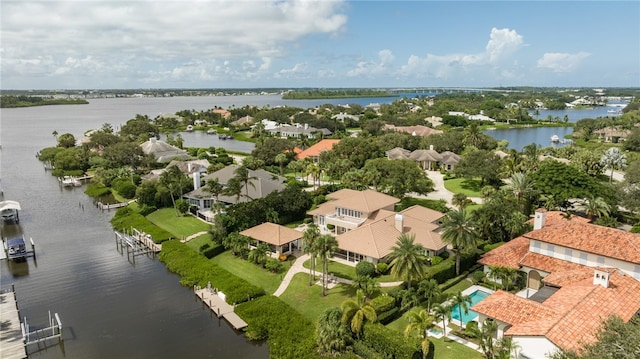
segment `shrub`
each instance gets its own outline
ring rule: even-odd
[[[450,253],[447,251],[442,252],[444,253],[439,254],[439,258],[440,257],[444,260],[448,259],[450,257]]]
[[[375,273],[376,269],[375,265],[373,263],[365,261],[360,261],[362,262],[357,263],[355,269],[357,277],[358,276],[362,276],[373,277]]]
[[[383,275],[387,273],[389,269],[389,265],[387,263],[381,262],[376,265],[376,269],[379,274]]]
[[[491,243],[485,244],[482,248],[482,249],[484,252],[488,252],[504,244],[506,242],[497,242],[495,243]]]
[[[111,194],[111,190],[100,183],[93,183],[88,185],[86,191],[85,189],[85,194],[95,199],[101,197]]]
[[[362,340],[365,345],[376,352],[388,358],[413,358],[418,352],[419,345],[415,338],[406,338],[394,330],[386,327],[379,323],[367,323],[364,327],[364,334]]]
[[[332,224],[327,224],[326,226],[328,230],[332,230],[336,227]]]
[[[431,264],[432,266],[440,264],[442,261],[443,263],[443,258],[439,256],[433,256],[435,257],[430,257],[431,259]]]
[[[283,268],[283,263],[278,260],[274,258],[268,258],[265,265],[265,268],[271,272],[276,273],[280,272]]]
[[[360,341],[356,341],[353,345],[353,349],[354,353],[360,356],[361,358],[366,359],[385,359],[390,358],[387,356],[382,356],[384,355],[378,353],[367,346],[364,342]]]
[[[485,279],[486,275],[484,272],[485,271],[475,271],[474,273],[473,271],[472,277],[474,284],[477,284],[481,282]]]
[[[391,310],[383,312],[378,315],[377,316],[377,321],[382,324],[385,325],[393,321],[399,317],[401,313],[400,312],[399,308],[395,307],[391,309]]]
[[[385,294],[377,297],[371,300],[370,304],[375,310],[378,315],[382,313],[390,310],[394,308],[396,304],[396,299],[392,296]]]
[[[477,337],[477,336],[479,332],[478,323],[475,321],[470,321],[466,323],[465,329],[465,333],[470,336],[473,337]]]
[[[156,211],[157,209],[157,207],[144,204],[145,205],[140,206],[138,210],[138,213],[145,217],[150,214]]]
[[[634,224],[632,228],[630,230],[631,233],[640,233],[640,222],[635,224]]]

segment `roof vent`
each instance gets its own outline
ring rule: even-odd
[[[534,225],[533,229],[535,230],[543,228],[545,224],[546,218],[546,210],[544,209],[537,209],[534,216]]]

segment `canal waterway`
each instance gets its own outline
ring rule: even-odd
[[[115,123],[134,116],[142,107],[113,106],[113,101],[105,101],[100,105],[39,107],[1,110],[0,136],[1,146],[0,178],[5,199],[20,201],[22,208],[19,225],[6,225],[2,227],[4,237],[23,234],[35,241],[37,258],[23,263],[0,262],[0,284],[3,289],[15,284],[21,316],[27,318],[32,330],[48,326],[48,312],[60,314],[63,325],[64,343],[30,354],[34,358],[268,358],[268,345],[251,343],[241,334],[203,308],[191,290],[179,285],[179,277],[167,271],[161,262],[143,256],[137,257],[134,264],[117,251],[114,234],[109,223],[114,212],[100,212],[83,192],[83,188],[62,188],[35,157],[36,151],[56,144],[51,131],[80,135],[87,129],[99,127],[106,122]]]

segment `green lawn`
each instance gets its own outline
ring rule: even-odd
[[[471,359],[480,359],[484,357],[481,353],[463,345],[449,339],[442,338],[438,339],[431,337],[430,340],[434,343],[435,349],[435,354],[434,358],[443,359],[456,359],[460,358]],[[393,329],[403,334],[408,322],[407,316],[406,312],[403,316],[392,322],[387,325],[388,328]],[[415,307],[408,312],[419,310],[422,308]]]
[[[448,180],[444,181],[445,188],[451,192],[456,193],[464,193],[468,197],[481,197],[480,190],[481,190],[480,183],[480,179],[475,179],[471,180],[463,178],[455,178]]]
[[[177,217],[174,208],[163,208],[165,209],[160,209],[148,215],[146,218],[159,227],[173,234],[177,238],[182,239],[196,233],[208,230],[210,225],[200,220],[190,216],[183,216]]]
[[[221,267],[252,284],[262,288],[269,294],[274,293],[282,281],[282,279],[290,266],[288,262],[284,262],[285,265],[282,273],[272,273],[265,269],[246,260],[233,256],[230,251],[226,251],[210,259],[212,262],[217,264]]]
[[[326,298],[322,296],[322,287],[318,285],[309,286],[309,278],[308,273],[297,273],[294,277],[287,289],[280,298],[281,299],[306,317],[314,323],[315,323],[324,310],[331,307],[340,307],[344,301],[355,298],[355,289],[350,286],[342,284],[337,285],[332,289],[328,289]]]
[[[190,241],[186,242],[186,245],[193,249],[194,251],[199,252],[202,245],[209,244],[212,248],[214,245],[211,236],[212,235],[206,234],[203,235],[199,236],[190,240]]]
[[[449,294],[456,294],[457,292],[461,292],[470,287],[473,285],[470,280],[465,279],[444,291],[444,293]]]

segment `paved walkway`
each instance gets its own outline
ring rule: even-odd
[[[426,171],[428,177],[433,181],[434,185],[434,191],[429,193],[425,196],[420,195],[412,194],[413,197],[421,198],[425,198],[434,200],[438,200],[442,199],[446,201],[447,205],[452,208],[454,207],[452,203],[453,193],[446,189],[444,185],[444,176],[441,172],[437,171]],[[483,203],[482,198],[474,197],[469,197],[469,199],[475,203]]]
[[[189,241],[202,235],[204,235],[208,233],[208,231],[202,231],[197,233],[196,233],[189,236],[181,240],[181,243],[185,243]]]
[[[296,259],[290,268],[285,275],[280,285],[277,289],[273,294],[273,295],[278,297],[283,294],[289,285],[295,274],[300,273],[309,273],[309,269],[304,267],[303,263],[311,257],[307,254],[304,254]],[[334,281],[330,284],[335,284],[339,283],[351,285],[355,284],[351,280],[338,277],[334,277]],[[378,284],[382,287],[394,287],[403,283],[401,282],[383,282]],[[321,277],[322,273],[314,271],[313,274],[316,276]]]

